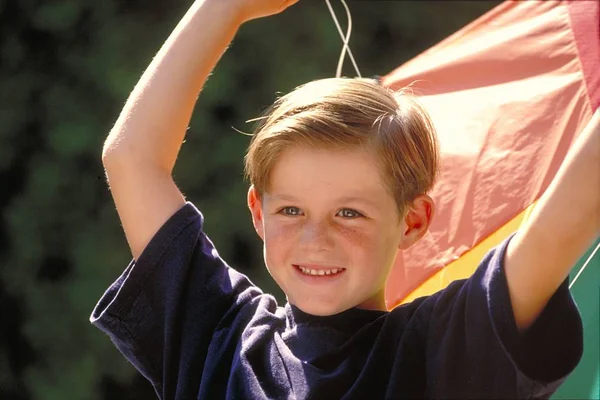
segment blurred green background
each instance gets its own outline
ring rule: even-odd
[[[123,0],[71,1],[0,0],[0,399],[129,399],[156,398],[153,390],[112,345],[108,337],[87,322],[97,300],[131,259],[104,176],[100,158],[103,142],[140,75],[192,2],[188,1]],[[245,121],[258,115],[280,94],[310,80],[333,76],[342,44],[324,2],[304,0],[282,15],[244,25],[208,82],[200,98],[174,174],[180,189],[207,215],[205,228],[226,260],[268,292],[284,298],[263,267],[261,245],[252,228],[245,203],[247,186],[242,177],[242,160],[248,139],[231,128],[250,131]],[[350,1],[355,31],[350,44],[364,76],[384,75],[495,6],[500,1],[362,1]],[[333,2],[344,27],[346,20],[338,3]],[[354,76],[350,63],[346,62],[345,75]]]

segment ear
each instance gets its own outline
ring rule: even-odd
[[[248,192],[247,199],[247,203],[251,213],[252,217],[253,224],[258,235],[264,241],[263,213],[262,208],[262,202],[254,185],[251,185]]]
[[[423,237],[428,230],[434,216],[435,206],[433,199],[427,195],[419,195],[410,205],[404,217],[404,224],[405,226],[402,238],[399,244],[399,249],[406,250]]]

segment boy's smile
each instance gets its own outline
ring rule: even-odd
[[[405,218],[400,218],[397,204],[382,182],[379,166],[373,155],[361,149],[345,150],[329,150],[291,146],[282,153],[272,171],[268,191],[260,199],[253,187],[249,190],[248,200],[256,230],[263,240],[265,261],[271,275],[286,294],[289,302],[308,313],[316,315],[331,315],[353,307],[385,310],[384,291],[386,281],[398,249],[409,246]]]

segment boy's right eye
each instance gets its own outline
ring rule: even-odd
[[[280,213],[284,215],[291,216],[297,216],[302,215],[302,213],[300,209],[297,207],[289,206],[281,209],[279,212]]]

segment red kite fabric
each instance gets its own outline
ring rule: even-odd
[[[397,90],[410,85],[430,113],[437,129],[442,153],[442,172],[432,194],[437,206],[436,215],[429,234],[414,247],[398,256],[387,286],[386,299],[388,308],[441,289],[452,280],[470,276],[484,253],[516,229],[552,180],[573,141],[600,104],[600,72],[599,12],[598,1],[507,1],[440,43],[384,77],[383,84]]]

